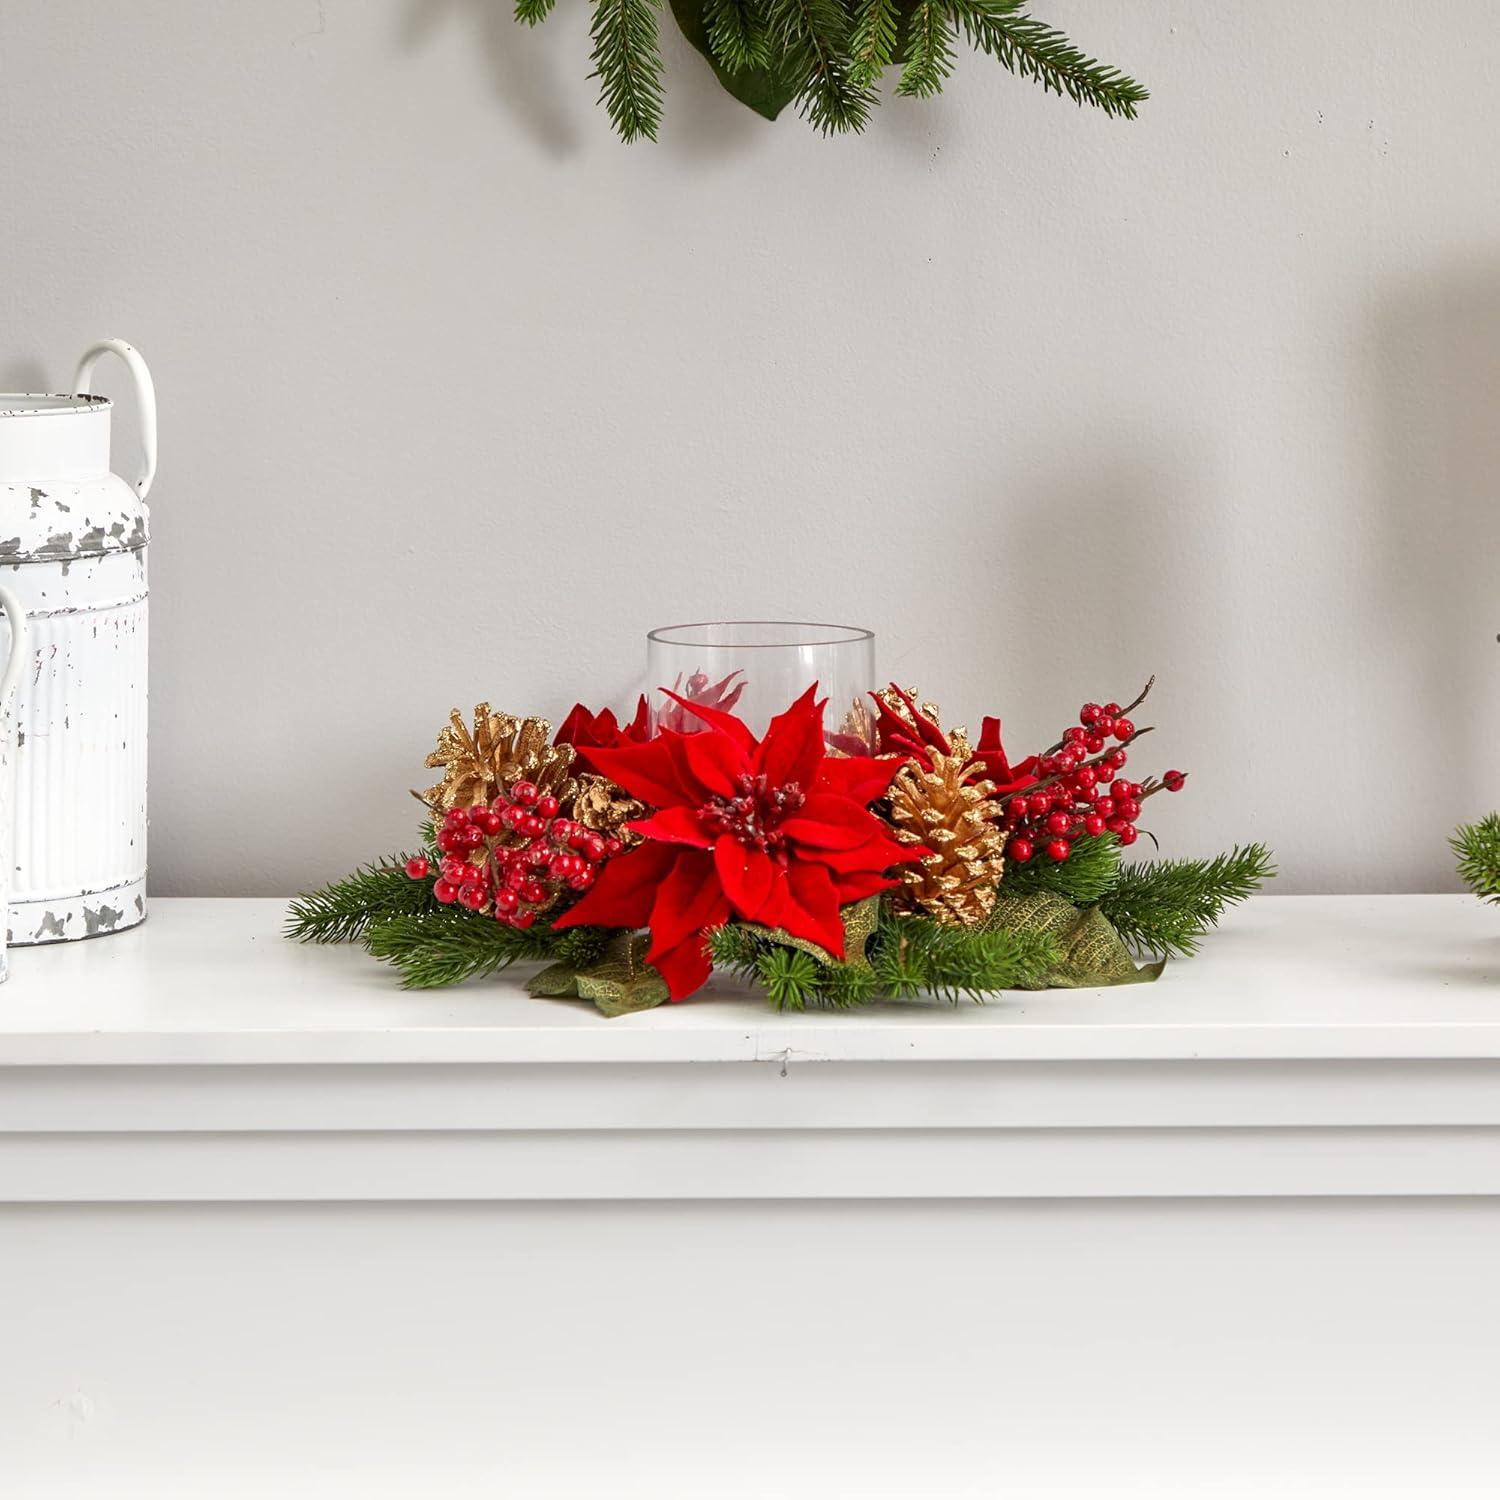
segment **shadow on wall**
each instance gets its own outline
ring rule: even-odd
[[[608,117],[592,97],[597,83],[580,84],[592,70],[587,36],[570,16],[554,14],[534,29],[516,21],[509,0],[410,0],[401,21],[399,43],[403,52],[415,53],[449,22],[464,26],[478,38],[495,97],[512,120],[548,155],[561,160],[576,153],[590,129],[613,140]],[[666,87],[661,147],[644,141],[630,148],[616,141],[621,151],[668,149],[681,158],[711,157],[752,145],[771,125],[723,92],[710,67],[681,34],[666,6],[659,16]]]
[[[1388,712],[1416,722],[1424,753],[1419,764],[1390,768],[1399,782],[1432,789],[1448,825],[1500,806],[1500,759],[1493,750],[1500,727],[1500,346],[1500,271],[1491,266],[1426,276],[1394,294],[1376,325],[1376,456],[1379,463],[1383,565],[1379,591],[1371,590],[1366,637],[1390,652],[1371,651],[1369,693],[1388,701]],[[1448,826],[1433,829],[1434,854],[1419,862],[1418,876],[1440,867],[1442,888],[1455,888],[1442,842]]]

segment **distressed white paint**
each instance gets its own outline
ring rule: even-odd
[[[27,659],[29,629],[24,607],[12,591],[0,584],[0,612],[10,628],[8,646],[0,672],[0,982],[8,973],[6,932],[10,881],[14,843],[13,816],[16,730],[14,708],[16,686]]]
[[[149,373],[136,350],[116,339],[86,350],[75,381],[78,393],[66,396],[0,395],[0,572],[27,613],[29,628],[15,713],[17,748],[9,937],[12,944],[46,943],[98,935],[136,924],[145,914],[147,815],[147,494],[155,469],[155,399]],[[87,393],[93,363],[106,352],[120,357],[132,373],[146,458],[134,486],[110,472],[111,402]]]

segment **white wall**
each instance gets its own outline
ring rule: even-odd
[[[1166,851],[1187,854],[1258,836],[1277,847],[1288,890],[1446,888],[1448,826],[1500,802],[1500,606],[1492,601],[1500,460],[1500,202],[1492,167],[1500,19],[1486,0],[1443,0],[1414,15],[1395,0],[1205,6],[1190,0],[1046,0],[1037,9],[1154,91],[1135,125],[1084,113],[969,56],[938,103],[888,102],[865,139],[823,141],[790,117],[772,127],[730,101],[673,32],[663,142],[623,148],[593,105],[581,0],[533,34],[514,27],[505,0],[0,0],[0,389],[57,386],[87,339],[125,335],[151,359],[163,405],[153,568],[153,871],[160,892],[277,892],[322,879],[408,838],[429,741],[450,705],[478,700],[549,713],[632,689],[649,624],[754,614],[848,620],[878,628],[884,668],[967,720],[1003,713],[1016,749],[1045,738],[1084,697],[1124,697],[1156,670],[1159,758],[1195,771],[1189,791],[1151,806]]]

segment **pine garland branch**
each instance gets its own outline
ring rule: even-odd
[[[1024,864],[1012,861],[1007,864],[1001,887],[1005,895],[1019,895],[1042,891],[1059,895],[1079,906],[1094,904],[1115,887],[1120,875],[1121,846],[1113,833],[1096,836],[1084,836],[1073,841],[1067,860],[1058,862],[1036,855]]]
[[[841,0],[769,0],[768,23],[773,49],[781,54],[788,79],[797,86],[796,103],[799,113],[824,134],[863,130],[876,97],[871,87],[855,84],[850,77],[848,16]]]
[[[954,55],[952,22],[943,0],[920,0],[908,17],[907,40],[902,69],[896,91],[899,96],[925,98],[939,93],[952,70]]]
[[[601,956],[609,934],[599,929],[579,928],[557,933],[542,924],[525,931],[452,907],[430,909],[418,915],[401,915],[371,924],[363,937],[366,950],[378,960],[392,964],[401,975],[403,988],[440,988],[491,974],[519,961],[552,960],[583,968]]]
[[[1165,957],[1191,955],[1197,951],[1199,939],[1216,924],[1227,906],[1243,901],[1276,873],[1269,850],[1257,842],[1207,860],[1161,860],[1122,867],[1116,885],[1099,901],[1099,908],[1128,946],[1137,951]]]
[[[708,41],[714,55],[728,72],[735,73],[754,68],[769,68],[771,64],[770,40],[766,30],[765,18],[756,0],[703,0],[703,20]]]
[[[885,916],[867,948],[868,963],[827,963],[762,933],[731,922],[709,934],[710,954],[715,967],[762,986],[777,1009],[850,1008],[883,999],[905,1000],[928,994],[955,1004],[965,999],[981,1002],[990,993],[1039,981],[1058,961],[1056,946],[1046,934],[1005,930],[986,933],[915,917],[892,918]]]
[[[1040,83],[1044,89],[1101,109],[1106,115],[1136,119],[1136,106],[1149,97],[1148,90],[1119,70],[1085,55],[1060,32],[1021,12],[1023,0],[944,0],[951,15],[973,46],[993,57],[1013,73]]]
[[[893,61],[898,38],[898,14],[895,0],[854,0],[855,21],[849,44],[850,56],[849,79],[855,87],[868,88],[878,80],[882,71]]]
[[[545,19],[554,7],[555,0],[515,0],[515,17],[518,22],[531,26],[536,26]]]
[[[590,76],[601,80],[601,100],[618,134],[628,143],[644,137],[654,141],[659,127],[663,94],[657,18],[658,0],[594,0],[591,32],[595,70]]]
[[[1457,857],[1459,876],[1475,895],[1488,902],[1500,902],[1500,814],[1491,813],[1476,823],[1460,826],[1450,840],[1450,846]]]
[[[393,861],[367,865],[348,876],[312,892],[302,893],[289,904],[283,935],[295,941],[313,943],[343,943],[359,939],[373,922],[420,913],[432,906],[432,880],[411,880],[404,871],[405,855],[399,855]]]

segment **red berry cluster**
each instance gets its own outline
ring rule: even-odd
[[[1065,730],[1059,742],[1036,759],[1037,783],[1006,798],[1000,826],[1008,836],[1006,851],[1010,859],[1025,864],[1040,850],[1052,861],[1066,861],[1076,838],[1113,833],[1122,845],[1132,845],[1138,837],[1137,822],[1144,800],[1163,788],[1175,792],[1185,784],[1185,773],[1169,770],[1159,781],[1133,782],[1121,775],[1128,758],[1125,746],[1142,733],[1117,703],[1087,703],[1079,710],[1078,723]]]
[[[528,928],[566,890],[580,893],[592,887],[601,864],[624,848],[619,838],[604,836],[575,821],[561,817],[559,800],[524,779],[486,806],[449,809],[435,838],[442,857],[432,892],[437,901],[479,912],[490,911],[497,920],[520,929]],[[420,855],[408,860],[405,871],[414,881],[428,878],[430,860]]]

